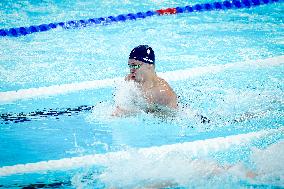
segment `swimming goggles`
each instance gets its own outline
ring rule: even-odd
[[[142,66],[140,65],[133,65],[129,64],[129,68],[132,69],[138,69]]]

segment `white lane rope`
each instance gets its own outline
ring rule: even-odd
[[[194,155],[206,154],[219,151],[228,149],[234,146],[243,146],[248,145],[251,141],[277,134],[284,135],[284,126],[277,129],[273,129],[265,130],[243,134],[234,135],[225,137],[220,137],[209,139],[203,140],[199,140],[191,142],[180,143],[169,145],[165,145],[157,147],[153,147],[136,149],[124,150],[126,151],[111,152],[104,154],[100,154],[88,155],[80,157],[66,158],[55,160],[43,161],[34,163],[20,164],[9,166],[0,167],[0,177],[12,175],[16,174],[35,173],[48,171],[63,170],[75,169],[81,167],[85,167],[95,165],[107,166],[108,165],[115,161],[127,161],[127,159],[133,156],[138,157],[151,158],[154,162],[156,158],[160,159],[165,156],[165,159],[168,154],[178,154],[187,156]]]
[[[0,92],[0,104],[4,104],[13,102],[19,100],[43,97],[69,93],[85,90],[90,90],[116,86],[115,83],[123,80],[122,76],[117,78],[98,80],[67,84],[57,85],[52,86],[35,88],[23,89],[12,91]],[[260,67],[265,67],[278,66],[284,64],[284,56],[278,56],[276,57],[258,60],[252,60],[244,62],[223,64],[224,65],[212,65],[181,70],[172,71],[161,73],[156,73],[161,77],[170,82],[175,81],[185,80],[190,78],[204,75],[209,73],[214,74],[230,69],[235,68]]]

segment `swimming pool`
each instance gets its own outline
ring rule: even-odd
[[[283,2],[280,2],[250,8],[213,11],[207,11],[151,17],[141,20],[121,22],[105,25],[66,30],[61,28],[19,37],[1,37],[0,82],[1,141],[0,146],[0,188],[141,188],[156,185],[156,188],[247,188],[254,187],[265,188],[284,187],[284,169],[281,163],[283,155],[283,33]],[[167,80],[179,96],[181,110],[177,117],[165,119],[144,113],[134,116],[118,118],[111,117],[109,113],[113,110],[117,82],[128,72],[127,61],[130,50],[140,44],[148,44],[155,49],[158,74]],[[66,2],[52,1],[1,1],[0,28],[8,28],[113,15],[189,5],[187,1],[148,1],[96,2],[75,0]],[[231,169],[212,174],[215,163],[223,166],[233,165]],[[244,175],[244,169],[251,170],[260,174],[252,179]],[[202,123],[196,114],[203,115],[210,119],[210,123]],[[193,4],[211,2],[206,0],[189,2]]]

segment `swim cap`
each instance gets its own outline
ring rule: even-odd
[[[140,45],[136,47],[131,51],[131,52],[129,56],[129,59],[133,59],[141,61],[145,63],[151,64],[155,64],[155,55],[153,49],[147,45]]]

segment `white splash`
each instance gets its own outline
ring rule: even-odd
[[[114,94],[115,105],[121,107],[119,108],[126,109],[132,111],[139,111],[139,107],[143,106],[144,99],[143,96],[137,86],[134,82],[126,82],[124,81],[117,84],[115,93]]]
[[[283,187],[284,185],[284,166],[283,162],[284,154],[284,141],[283,139],[278,142],[267,147],[268,148],[262,149],[260,149],[254,148],[251,157],[251,161],[254,162],[256,169],[257,174],[258,172],[258,179],[256,183],[268,184],[273,185],[279,185]]]

